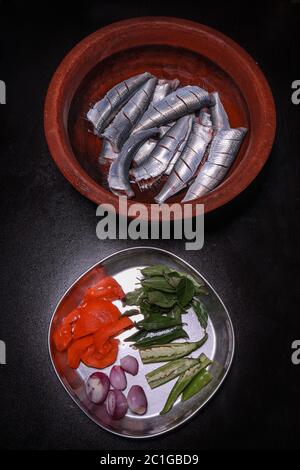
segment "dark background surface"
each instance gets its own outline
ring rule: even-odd
[[[166,2],[91,2],[65,5],[45,1],[31,6],[28,2],[0,2],[0,78],[7,83],[7,104],[0,107],[1,203],[1,293],[0,338],[7,343],[7,366],[0,366],[0,448],[5,449],[143,449],[290,448],[299,446],[300,401],[299,396],[300,368],[291,364],[291,342],[300,338],[299,305],[299,131],[300,108],[291,103],[291,82],[299,78],[299,38],[300,4],[296,2],[267,2],[240,4],[233,2],[181,2],[181,6]],[[137,245],[134,241],[99,241],[96,236],[95,205],[81,196],[62,176],[52,161],[43,135],[43,108],[46,91],[52,75],[62,58],[79,40],[100,27],[120,19],[143,15],[171,15],[195,20],[218,29],[238,42],[256,59],[269,80],[276,102],[278,114],[277,138],[269,161],[255,182],[237,200],[206,218],[205,247],[199,252],[184,252],[184,241],[152,242],[154,246],[170,249],[200,270],[222,297],[231,314],[236,334],[236,354],[232,370],[220,392],[193,420],[179,430],[151,441],[131,441],[113,436],[99,428],[84,415],[64,391],[52,370],[47,349],[47,331],[52,312],[61,295],[79,275],[101,258],[119,249]]]

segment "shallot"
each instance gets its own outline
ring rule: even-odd
[[[134,376],[137,375],[139,368],[138,362],[136,358],[134,356],[128,355],[124,357],[119,361],[123,370],[124,370],[128,373]]]
[[[116,365],[111,368],[109,379],[110,377],[110,382],[113,388],[119,390],[125,390],[127,386],[127,381],[126,376],[123,369],[119,366]]]
[[[131,411],[136,414],[142,415],[146,413],[148,404],[146,396],[144,391],[142,387],[138,385],[133,385],[129,391],[127,399],[128,401],[128,405]]]
[[[111,390],[108,394],[106,404],[107,413],[113,418],[116,419],[121,419],[126,413],[128,409],[128,404],[125,395],[119,390]]]
[[[91,374],[86,383],[86,392],[88,397],[90,401],[96,404],[99,404],[105,401],[106,398],[109,391],[110,386],[110,382],[106,374],[100,372],[96,372]]]

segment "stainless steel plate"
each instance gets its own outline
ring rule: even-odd
[[[234,352],[234,334],[232,324],[228,313],[222,301],[215,291],[201,274],[180,258],[165,250],[149,247],[139,247],[120,251],[102,260],[81,276],[70,288],[61,299],[54,312],[49,329],[49,350],[53,366],[58,377],[66,390],[81,409],[94,421],[103,428],[118,435],[130,438],[147,438],[157,436],[177,427],[189,419],[204,406],[220,386],[226,376],[231,365]],[[205,282],[208,289],[209,294],[205,300],[209,311],[210,318],[207,330],[209,338],[201,350],[209,357],[215,361],[210,370],[214,378],[209,385],[187,402],[178,401],[170,412],[163,416],[159,414],[175,381],[170,382],[151,391],[145,379],[145,373],[157,368],[159,364],[142,365],[138,352],[131,348],[128,343],[121,342],[117,361],[123,356],[129,353],[137,357],[140,364],[139,374],[135,377],[127,375],[128,385],[125,395],[133,384],[138,384],[143,387],[148,398],[148,413],[143,416],[133,415],[130,411],[122,420],[113,420],[107,414],[104,405],[97,406],[92,404],[87,398],[85,391],[85,381],[94,370],[82,364],[77,370],[70,369],[67,364],[66,353],[57,352],[51,341],[53,330],[67,313],[78,305],[86,289],[99,280],[104,273],[113,276],[122,286],[126,293],[136,287],[140,268],[158,263],[162,263],[181,271],[184,271]],[[191,341],[197,341],[203,334],[196,316],[192,311],[183,317],[187,325],[185,329],[189,335]],[[133,329],[120,335],[120,339],[133,334]],[[124,310],[120,302],[116,302],[119,308]],[[196,351],[191,356],[198,356],[200,351]],[[109,373],[109,367],[104,372]]]

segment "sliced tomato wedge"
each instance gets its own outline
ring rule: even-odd
[[[116,321],[108,325],[104,326],[95,333],[94,336],[95,345],[97,350],[100,351],[105,342],[110,338],[115,336],[119,334],[123,331],[133,326],[133,323],[131,319],[127,317],[122,317]]]
[[[56,349],[61,352],[67,349],[72,340],[72,335],[71,324],[65,324],[67,325],[62,324],[62,325],[55,329],[54,333],[53,334],[53,339]]]
[[[82,355],[81,359],[83,363],[89,367],[93,367],[95,368],[102,369],[109,366],[115,362],[117,357],[118,351],[118,343],[119,343],[117,339],[111,339],[105,343],[107,348],[109,344],[109,351],[105,354],[100,354],[94,345],[90,346],[86,352]]]
[[[75,340],[79,338],[93,333],[100,329],[102,326],[107,325],[118,320],[121,316],[119,309],[115,305],[108,301],[98,298],[91,298],[78,309],[79,314],[78,319],[75,323],[73,327],[73,336]]]
[[[125,293],[121,287],[115,279],[109,276],[107,276],[100,281],[95,285],[93,287],[89,288],[84,299],[96,297],[101,298],[105,300],[112,301],[122,299],[125,297]]]
[[[84,353],[88,348],[88,347],[92,345],[94,341],[93,335],[91,335],[83,338],[77,339],[79,340],[74,341],[68,349],[68,354],[67,352],[68,359],[68,363],[70,367],[75,369],[79,366],[81,358]]]
[[[65,324],[70,324],[76,322],[79,317],[79,312],[78,308],[75,308],[63,318],[62,323]]]

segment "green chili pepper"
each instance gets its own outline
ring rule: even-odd
[[[144,329],[148,331],[157,330],[168,328],[173,326],[182,325],[181,318],[174,318],[168,315],[155,314],[151,314],[149,317],[137,323],[136,326],[140,329]]]
[[[139,348],[143,348],[157,344],[163,344],[168,343],[176,339],[183,338],[188,338],[188,336],[181,326],[175,326],[170,328],[154,331],[148,332],[144,330],[141,330],[141,337],[135,342],[134,346],[139,349]]]
[[[161,345],[155,345],[151,347],[140,350],[141,361],[145,364],[151,363],[162,362],[178,359],[183,357],[200,348],[206,341],[208,337],[207,332],[200,341],[194,342],[173,343]]]
[[[137,332],[123,340],[126,342],[132,342],[139,341],[146,337],[148,333],[148,332],[144,330],[141,330]]]
[[[170,411],[174,404],[177,399],[193,379],[199,372],[207,367],[211,362],[203,353],[199,358],[200,362],[189,369],[182,374],[178,379],[176,383],[172,389],[169,395],[166,403],[163,409],[160,414],[164,414]]]
[[[182,401],[185,401],[189,399],[196,394],[201,390],[207,385],[210,383],[213,377],[212,376],[209,372],[204,369],[202,369],[191,381],[188,385],[184,390],[182,394]]]
[[[171,361],[164,365],[147,374],[146,373],[146,378],[150,387],[153,389],[175,378],[185,372],[185,371],[199,363],[199,359],[186,358],[178,359],[177,360]]]

